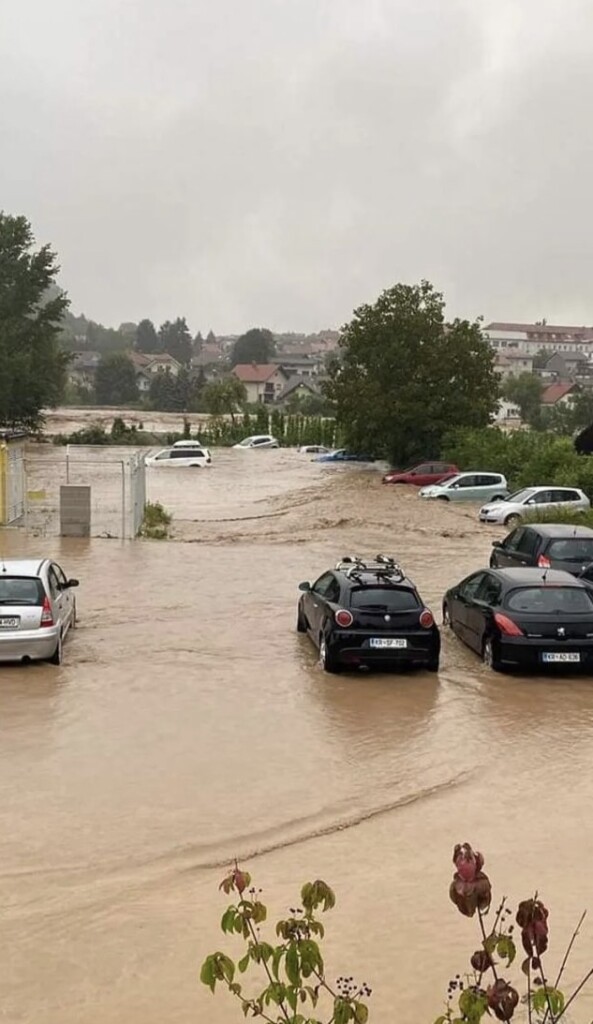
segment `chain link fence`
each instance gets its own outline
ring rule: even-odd
[[[88,486],[91,490],[91,536],[130,539],[137,537],[142,523],[146,498],[146,476],[144,456],[141,452],[101,447],[68,446],[63,448],[48,449],[45,454],[28,452],[25,458],[25,509],[22,524],[26,530],[40,535],[55,536],[60,533],[60,489],[62,485]]]

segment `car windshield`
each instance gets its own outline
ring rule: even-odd
[[[593,599],[585,588],[577,587],[549,585],[543,585],[536,587],[532,587],[513,590],[507,598],[506,608],[516,612],[533,614],[552,615],[589,614],[593,613]]]
[[[535,493],[535,489],[522,489],[512,494],[506,498],[506,502],[522,503]]]
[[[252,444],[254,442],[255,438],[250,437],[243,439],[240,443],[239,441],[239,446],[248,446]]]
[[[13,577],[2,574],[0,578],[0,605],[43,605],[44,593],[42,583],[38,578]]]
[[[438,485],[439,487],[443,486],[448,487],[452,485],[463,478],[461,474],[454,474],[446,477],[440,480]]]
[[[418,608],[419,604],[416,594],[408,588],[384,587],[378,586],[376,587],[367,587],[354,589],[351,594],[351,599],[350,603],[352,608],[368,611],[397,612],[409,611]]]
[[[564,539],[553,540],[548,549],[547,553],[550,558],[561,561],[580,563],[586,563],[593,562],[593,538],[568,538]]]

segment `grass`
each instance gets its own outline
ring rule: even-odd
[[[588,510],[584,512],[565,508],[560,508],[556,509],[543,509],[539,511],[533,510],[521,517],[524,524],[543,524],[547,523],[586,526],[593,529],[593,510]]]
[[[139,532],[141,537],[152,539],[167,539],[169,535],[169,529],[172,519],[172,515],[158,502],[146,502],[144,510],[143,522]]]

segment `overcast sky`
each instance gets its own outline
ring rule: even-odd
[[[73,310],[110,325],[147,316],[157,321],[185,314],[193,331],[237,332],[256,324],[279,330],[314,330],[343,324],[358,303],[372,301],[385,286],[426,277],[446,293],[450,314],[491,319],[540,319],[593,324],[593,137],[593,12],[588,0],[102,0],[0,0],[0,209],[28,216],[38,239],[56,247]]]

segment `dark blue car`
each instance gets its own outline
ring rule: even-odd
[[[319,462],[372,462],[375,460],[369,455],[350,452],[346,449],[339,449],[326,454],[318,456],[312,461]]]

